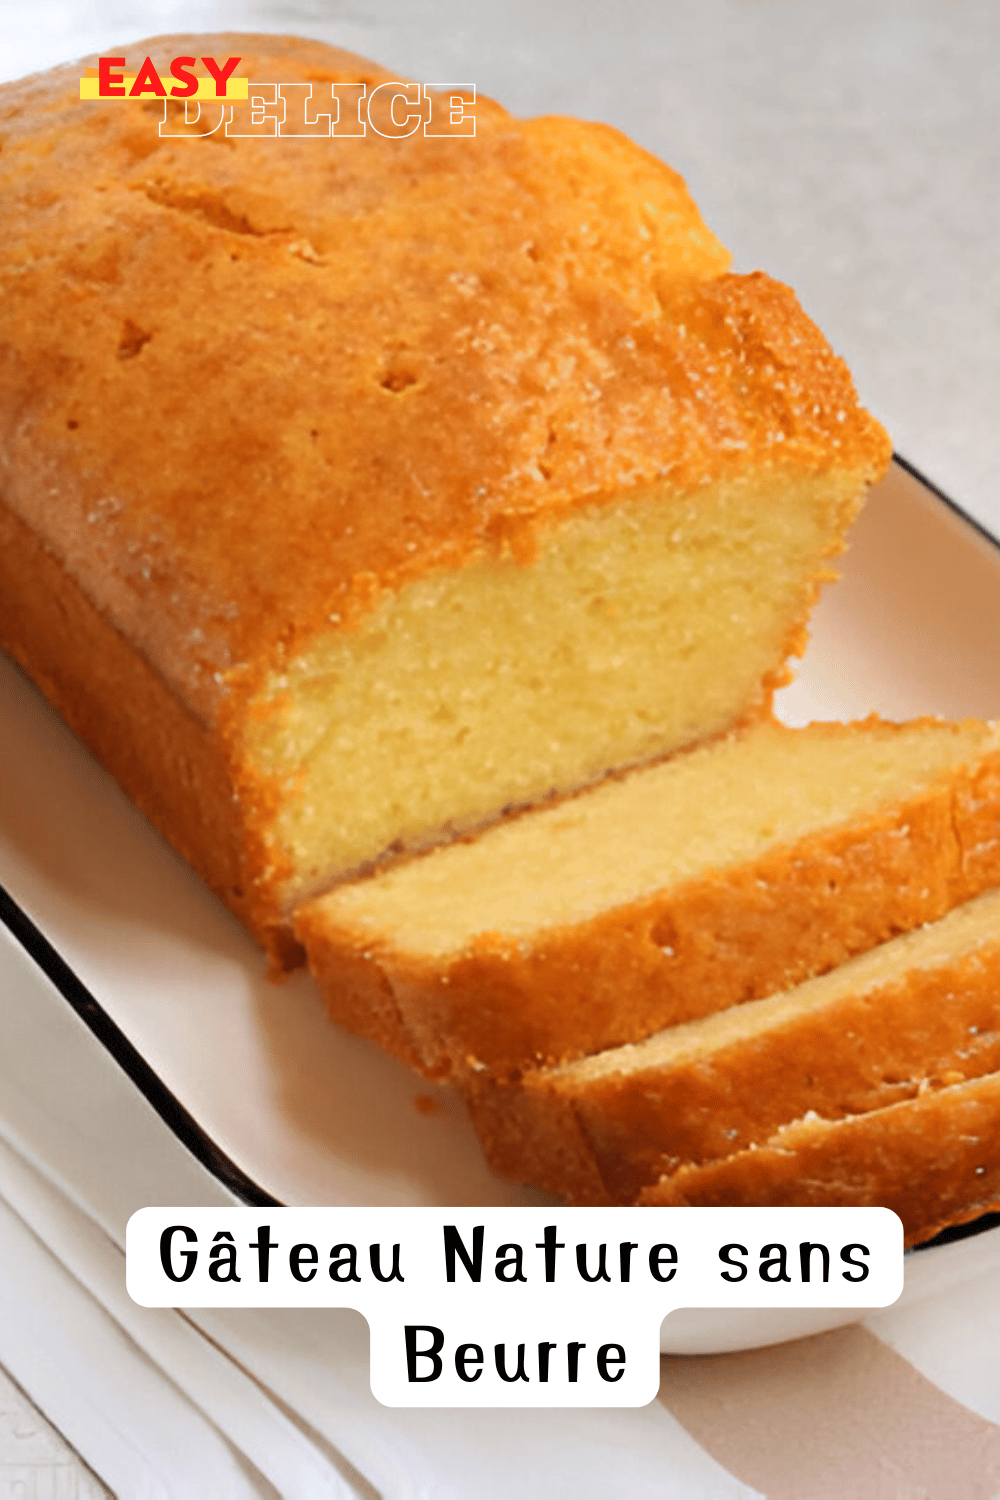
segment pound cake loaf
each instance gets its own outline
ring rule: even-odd
[[[521,121],[479,99],[474,137],[241,136],[224,128],[199,140],[160,136],[161,100],[80,102],[77,65],[4,87],[0,201],[0,638],[153,821],[283,964],[301,957],[290,928],[294,907],[349,875],[763,715],[867,486],[889,462],[886,434],[859,407],[848,373],[786,288],[761,275],[735,275],[677,175],[610,128],[558,118]],[[329,46],[266,35],[158,37],[120,49],[126,75],[181,55],[240,57],[237,74],[275,83],[312,83],[315,111],[338,82],[383,83],[393,75]]]
[[[888,1107],[834,1121],[808,1115],[778,1131],[763,1144],[716,1163],[682,1169],[641,1193],[639,1203],[657,1206],[885,1206],[900,1215],[907,1245],[926,1241],[946,1227],[975,1219],[1000,1205],[1000,1072],[929,1090]]]
[[[295,922],[334,1019],[378,1041],[428,1074],[515,1081],[524,1070],[640,1040],[659,1030],[783,990],[895,935],[941,916],[957,903],[1000,883],[1000,726],[925,720],[908,723],[817,724],[798,730],[768,721],[674,757],[352,885],[342,886],[300,909]]]
[[[473,1121],[494,1170],[584,1203],[633,1203],[640,1191],[669,1173],[753,1151],[789,1123],[812,1113],[828,1121],[880,1110],[924,1092],[1000,1070],[1000,891],[995,890],[957,908],[941,919],[880,946],[799,987],[559,1068],[526,1074],[521,1083],[504,1086],[473,1076],[465,1087]]]

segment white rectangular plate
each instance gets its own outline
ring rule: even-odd
[[[461,1104],[448,1090],[433,1088],[365,1042],[346,1035],[327,1022],[315,987],[304,973],[277,987],[265,979],[262,955],[236,922],[148,825],[16,668],[0,658],[0,881],[35,922],[207,1137],[265,1191],[287,1204],[537,1204],[546,1198],[493,1177],[484,1163]],[[872,496],[853,536],[840,581],[826,591],[815,616],[811,643],[795,682],[779,695],[779,712],[792,724],[819,717],[849,719],[877,712],[894,719],[924,714],[1000,716],[1000,549],[898,463]]]

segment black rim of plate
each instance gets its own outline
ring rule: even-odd
[[[996,549],[1000,551],[1000,538],[972,516],[914,465],[897,452],[893,452],[892,462],[914,479],[937,499]]]
[[[218,1146],[168,1088],[31,919],[0,884],[0,919],[148,1101],[176,1137],[211,1174],[246,1204],[256,1207],[282,1207],[281,1201],[265,1191]],[[894,452],[892,461],[999,551],[1000,541],[904,457]],[[970,1221],[952,1226],[912,1249],[921,1251],[978,1235],[1000,1226],[1000,1212],[990,1212]]]
[[[22,908],[0,885],[0,919],[101,1044],[106,1049],[177,1138],[211,1174],[249,1207],[282,1207],[280,1201],[261,1188],[217,1146],[164,1083]]]

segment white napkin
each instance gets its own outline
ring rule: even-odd
[[[395,1411],[380,1406],[370,1394],[367,1325],[354,1312],[248,1309],[183,1312],[139,1308],[125,1292],[123,1241],[128,1214],[145,1203],[226,1204],[235,1201],[186,1151],[7,930],[0,927],[0,1264],[0,1361],[120,1500],[184,1497],[381,1497],[385,1500],[547,1500],[562,1493],[583,1500],[621,1493],[624,1464],[630,1496],[703,1500],[752,1500],[754,1492],[719,1466],[659,1403],[637,1411]]]
[[[241,1500],[277,1494],[345,1500],[356,1493],[252,1381],[175,1312],[138,1309],[124,1290],[124,1256],[120,1249],[4,1141],[0,1145],[0,1360],[84,1459],[118,1496],[178,1497],[207,1494]]]

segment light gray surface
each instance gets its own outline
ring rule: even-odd
[[[137,37],[175,30],[232,28],[295,32],[334,41],[425,81],[470,80],[518,113],[563,112],[607,120],[676,166],[685,176],[708,222],[734,252],[736,270],[762,267],[795,286],[808,310],[851,364],[863,397],[889,428],[897,448],[985,524],[1000,533],[1000,341],[997,336],[1000,308],[1000,8],[991,0],[705,0],[618,0],[614,3],[464,0],[321,3],[131,3],[127,0],[51,0],[31,6],[0,2],[0,78],[15,77]]]
[[[991,0],[716,0],[579,0],[575,4],[517,0],[343,0],[210,0],[206,3],[55,0],[31,7],[4,1],[0,77],[12,77],[124,41],[177,29],[237,28],[293,32],[333,41],[424,81],[471,81],[518,113],[563,112],[603,119],[623,129],[684,173],[708,222],[733,251],[737,270],[763,268],[791,284],[854,372],[863,397],[889,428],[897,448],[990,528],[1000,533],[1000,338],[1000,8]]]

